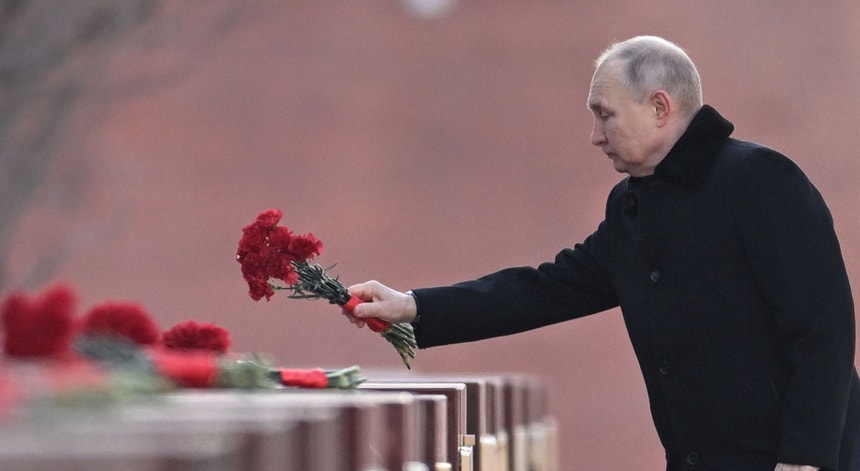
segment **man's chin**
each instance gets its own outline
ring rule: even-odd
[[[613,159],[613,166],[617,173],[627,173],[629,169],[624,163],[618,161]]]

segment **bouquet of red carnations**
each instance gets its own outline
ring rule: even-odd
[[[249,287],[249,294],[256,302],[264,297],[269,300],[276,290],[286,290],[291,292],[290,298],[305,299],[326,299],[329,303],[340,305],[350,316],[354,307],[364,301],[350,295],[345,286],[335,277],[329,276],[328,269],[311,262],[314,256],[322,253],[322,243],[313,234],[297,235],[286,227],[278,225],[283,213],[277,209],[270,209],[259,214],[254,222],[244,227],[237,251],[237,260],[241,265],[242,274]],[[365,322],[371,330],[380,334],[393,345],[406,366],[410,368],[410,359],[414,358],[417,345],[411,323],[391,323],[375,318],[366,318]],[[271,280],[279,280],[286,285],[273,284]]]

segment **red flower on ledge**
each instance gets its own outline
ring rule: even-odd
[[[159,341],[160,332],[155,322],[140,304],[132,302],[125,302],[107,301],[92,307],[82,320],[81,333],[85,335],[103,335],[120,337],[140,345],[154,345]]]
[[[231,339],[227,330],[215,324],[199,323],[193,320],[190,320],[176,325],[162,335],[162,344],[166,349],[183,350],[203,350],[223,354],[227,352],[231,344]]]
[[[23,357],[49,356],[63,353],[69,350],[71,341],[74,335],[76,295],[72,288],[66,285],[57,285],[48,289],[38,296],[29,296],[21,292],[15,292],[9,295],[0,309],[0,315],[5,336],[4,343],[4,351],[7,355]]]
[[[321,254],[323,245],[313,234],[296,235],[286,227],[278,225],[283,213],[276,208],[260,212],[256,220],[242,229],[243,234],[239,242],[236,257],[241,266],[241,272],[249,287],[249,294],[256,302],[264,297],[269,300],[276,290],[287,290],[293,293],[288,297],[303,299],[326,299],[329,303],[339,305],[349,314],[363,300],[351,296],[344,285],[336,278],[332,278],[322,266],[309,262],[316,255]],[[417,346],[412,326],[407,323],[391,324],[380,319],[366,318],[365,322],[372,331],[379,333],[394,346],[407,368]],[[273,285],[271,280],[283,281],[287,286]]]

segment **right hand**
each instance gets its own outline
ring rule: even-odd
[[[350,294],[361,299],[366,302],[356,306],[353,311],[353,316],[346,316],[360,328],[364,326],[363,318],[374,317],[392,323],[411,323],[417,315],[417,306],[414,299],[411,295],[390,288],[376,281],[369,281],[364,283],[353,285],[347,288]]]

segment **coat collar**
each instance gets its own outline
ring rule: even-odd
[[[713,162],[717,151],[734,130],[734,125],[719,114],[715,109],[708,105],[704,105],[694,116],[689,126],[667,155],[656,167],[654,173],[662,179],[688,187],[694,187],[699,185],[705,180]]]

